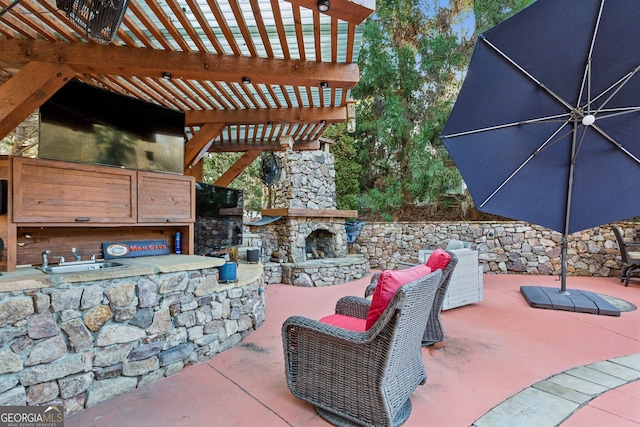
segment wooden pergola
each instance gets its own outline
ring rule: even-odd
[[[0,54],[0,138],[6,136],[68,81],[73,79],[149,102],[185,112],[185,173],[201,178],[203,157],[209,152],[245,152],[216,183],[225,186],[264,151],[279,151],[284,149],[280,142],[283,136],[293,136],[295,150],[318,149],[320,137],[329,124],[346,120],[346,100],[360,76],[356,61],[361,41],[363,22],[375,10],[375,0],[330,0],[329,11],[318,12],[318,0],[131,0],[114,40],[106,45],[92,41],[57,7],[56,0],[0,0]]]

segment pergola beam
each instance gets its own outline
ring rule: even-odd
[[[229,169],[214,182],[214,185],[226,187],[249,166],[262,152],[262,150],[251,150],[246,152],[239,158],[236,161]]]
[[[375,0],[331,0],[330,5],[330,9],[324,14],[355,24],[359,24],[374,12],[375,8]],[[314,10],[317,8],[317,0],[285,0],[295,5]]]
[[[253,84],[266,84],[304,86],[319,86],[320,82],[327,82],[331,88],[351,89],[359,80],[359,70],[356,64],[312,62],[294,60],[209,54],[198,52],[191,52],[144,49],[122,46],[76,43],[56,41],[25,39],[8,39],[0,43],[0,58],[9,66],[19,68],[32,61],[70,65],[76,72],[87,74],[116,75],[127,77],[143,77],[162,78],[162,73],[170,72],[172,78],[215,81],[240,82],[241,77],[249,77]]]
[[[224,123],[210,123],[201,127],[185,145],[184,164],[185,170],[189,167],[195,165],[199,160],[202,154],[206,152],[225,125]]]
[[[216,110],[195,110],[185,111],[185,126],[201,125],[207,123],[245,124],[262,123],[302,123],[319,122],[323,120],[328,123],[343,122],[346,120],[346,107],[312,107],[308,108],[282,109],[272,109]]]
[[[29,62],[15,75],[0,87],[0,134],[0,139],[5,137],[55,93],[61,87],[77,73],[72,68],[64,64],[55,63]]]
[[[213,144],[208,148],[208,152],[243,152],[252,150],[269,151],[286,151],[287,147],[283,146],[279,144],[266,142],[262,143],[257,143],[249,142],[245,143],[239,142],[235,142],[232,144]],[[292,149],[293,151],[316,150],[320,149],[320,143],[318,139],[313,141],[303,142],[295,142]]]

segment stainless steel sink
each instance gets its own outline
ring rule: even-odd
[[[49,274],[72,273],[84,272],[121,267],[129,267],[127,265],[111,261],[81,261],[77,262],[69,262],[62,264],[49,265],[45,267],[37,267],[42,271]]]

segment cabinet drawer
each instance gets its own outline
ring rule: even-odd
[[[72,164],[63,162],[15,157],[13,161],[13,221],[21,223],[27,222],[66,223],[80,224],[95,223],[133,223],[137,221],[136,184],[136,172],[131,170],[85,165]]]
[[[137,184],[138,188],[138,222],[143,223],[191,223],[195,221],[195,177],[148,172],[138,172]]]

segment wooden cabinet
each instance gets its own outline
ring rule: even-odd
[[[195,177],[147,172],[138,172],[137,180],[138,204],[137,210],[139,223],[187,223],[195,221]]]
[[[125,224],[137,222],[137,206],[136,171],[131,170],[79,164],[59,161],[14,157],[12,186],[13,194],[13,221],[17,223],[59,223],[83,225],[92,224],[108,224],[112,223]]]
[[[17,265],[41,264],[41,253],[47,249],[56,254],[72,257],[70,250],[74,246],[79,250],[84,259],[94,253],[100,252],[104,241],[165,239],[173,253],[176,232],[182,232],[182,254],[193,254],[195,211],[195,177],[174,174],[140,171],[103,166],[80,164],[61,161],[15,157],[5,159],[5,169],[0,156],[0,175],[5,171],[10,181],[8,216],[4,216],[5,230],[0,224],[0,238],[5,239],[6,269],[0,259],[0,271],[14,271]]]

